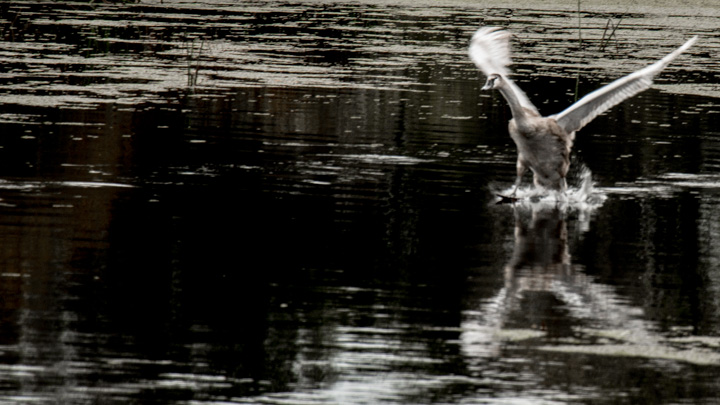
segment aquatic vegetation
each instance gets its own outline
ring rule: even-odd
[[[198,83],[198,78],[201,65],[200,59],[203,55],[205,43],[204,39],[200,39],[196,48],[196,40],[186,42],[187,56],[187,83],[188,87],[195,87]]]

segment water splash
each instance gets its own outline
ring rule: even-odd
[[[511,199],[513,205],[520,206],[525,206],[529,208],[556,208],[586,211],[591,211],[601,207],[607,198],[607,194],[600,190],[595,188],[590,169],[583,166],[580,172],[578,184],[569,186],[565,192],[554,191],[534,186],[528,186],[519,188],[515,194],[514,198],[502,198],[512,194],[513,186],[497,194],[497,203],[508,203]]]

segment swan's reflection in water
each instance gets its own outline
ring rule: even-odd
[[[573,268],[568,246],[568,231],[565,210],[555,206],[513,206],[514,222],[514,242],[512,256],[504,268],[504,286],[492,297],[484,301],[476,311],[467,311],[462,330],[463,348],[470,357],[481,355],[498,356],[509,331],[514,331],[514,337],[560,336],[572,334],[572,326],[578,322],[568,311],[567,298],[574,302],[581,299],[575,291],[587,283],[582,273]]]
[[[483,367],[484,358],[502,356],[504,349],[517,342],[523,342],[523,348],[543,352],[585,353],[606,356],[673,360],[698,364],[718,364],[720,357],[716,353],[677,346],[678,340],[661,334],[653,323],[645,317],[643,309],[632,304],[630,299],[621,295],[610,285],[601,283],[595,278],[585,273],[583,266],[573,264],[569,244],[568,219],[569,213],[562,208],[542,206],[514,208],[514,244],[511,258],[504,268],[504,283],[497,293],[464,314],[461,339],[464,352],[475,367]],[[588,215],[580,215],[581,219],[573,231],[588,230]]]
[[[568,235],[565,217],[558,207],[528,210],[515,209],[515,243],[512,257],[504,270],[505,287],[511,307],[518,310],[511,320],[515,327],[520,327],[547,330],[550,335],[565,335],[570,333],[567,319],[558,312],[562,303],[553,291],[553,286],[557,283],[574,283],[568,248]]]

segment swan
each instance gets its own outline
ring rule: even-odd
[[[510,52],[510,33],[498,27],[483,27],[476,31],[471,40],[469,48],[469,56],[476,66],[487,76],[487,81],[481,90],[497,89],[503,96],[509,105],[512,115],[508,128],[511,137],[516,144],[518,155],[516,166],[517,175],[511,197],[513,199],[528,168],[532,171],[535,186],[564,193],[567,187],[566,177],[570,164],[569,156],[575,137],[575,133],[599,115],[621,102],[649,88],[654,77],[672,61],[696,42],[698,36],[694,36],[677,49],[657,62],[626,76],[616,80],[588,94],[560,113],[543,117],[521,89],[510,79],[508,67],[511,63]]]

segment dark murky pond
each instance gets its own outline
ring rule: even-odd
[[[553,404],[558,403],[715,403],[720,400],[720,157],[720,7],[679,7],[647,0],[631,6],[583,5],[579,43],[577,3],[549,8],[542,2],[521,3],[515,8],[459,2],[246,2],[105,4],[12,1],[0,5],[0,403],[348,404],[353,403]],[[480,25],[501,25],[514,31],[517,80],[545,114],[561,111],[579,95],[659,58],[696,33],[701,41],[660,75],[654,88],[602,115],[578,134],[571,181],[576,188],[583,168],[589,169],[605,203],[591,207],[493,205],[495,191],[507,189],[514,179],[515,148],[507,134],[508,108],[497,94],[479,92],[483,80],[465,54],[469,37]],[[619,27],[608,41],[608,22]]]

